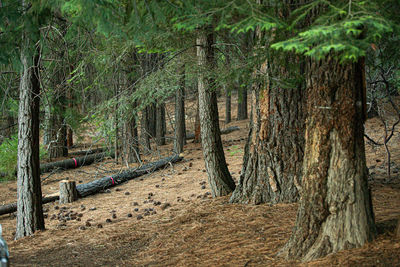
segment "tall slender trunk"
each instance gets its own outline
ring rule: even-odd
[[[151,148],[150,141],[150,135],[148,131],[149,125],[148,127],[149,122],[148,121],[148,110],[149,109],[145,108],[142,110],[141,121],[141,142],[146,151],[147,149],[146,153],[150,152]]]
[[[175,134],[174,149],[176,153],[182,153],[186,142],[185,123],[185,109],[184,105],[185,81],[185,66],[183,63],[179,70],[180,80],[180,85],[176,92],[175,101]]]
[[[237,120],[244,120],[248,118],[247,105],[247,88],[245,87],[240,87],[238,90],[238,103],[237,116]]]
[[[200,143],[201,141],[201,137],[200,120],[200,116],[199,101],[199,97],[197,93],[196,106],[195,124],[194,126],[195,130],[195,136],[193,142],[196,143]]]
[[[202,145],[206,168],[213,197],[227,195],[235,189],[235,184],[229,172],[225,159],[220,133],[216,92],[214,87],[214,81],[210,76],[210,71],[215,67],[214,52],[213,50],[214,38],[213,34],[199,30],[196,44],[197,46],[197,59],[200,70],[198,76],[199,107]]]
[[[290,238],[280,254],[290,259],[300,259],[307,261],[341,250],[361,246],[373,238],[376,233],[370,192],[367,181],[367,172],[364,145],[364,106],[363,69],[362,64],[356,63],[338,64],[340,63],[330,56],[323,60],[310,60],[307,65],[307,107],[308,117],[306,122],[305,147],[303,167],[303,177],[300,204],[294,229]]]
[[[72,148],[73,144],[73,130],[70,125],[69,127],[68,125],[67,130],[67,138],[66,136],[67,142],[67,148]],[[72,89],[73,88],[69,87],[67,93],[68,108],[71,109],[73,108],[73,102],[74,102]]]
[[[45,228],[42,206],[42,197],[40,175],[39,150],[39,104],[40,94],[39,71],[38,65],[39,63],[39,53],[37,50],[33,59],[29,55],[29,50],[34,49],[35,43],[26,32],[23,37],[23,41],[21,55],[21,61],[23,66],[23,70],[21,78],[20,87],[18,126],[18,152],[17,175],[18,192],[17,209],[17,216],[16,239],[33,234],[37,230],[41,230]],[[26,3],[22,1],[24,7]]]
[[[231,94],[230,90],[229,90],[227,85],[224,85],[225,97],[226,97],[225,104],[225,123],[227,124],[231,122]]]
[[[147,108],[147,114],[148,118],[147,131],[153,139],[153,137],[156,137],[157,133],[156,133],[157,115],[157,108],[156,103],[151,103]]]
[[[157,105],[156,112],[157,110],[156,123],[156,141],[158,146],[161,146],[166,144],[165,138],[166,128],[165,108],[165,103],[160,103]]]

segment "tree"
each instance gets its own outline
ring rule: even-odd
[[[226,164],[220,133],[218,115],[217,98],[215,88],[213,88],[214,82],[212,78],[205,74],[206,69],[210,70],[215,66],[213,46],[214,42],[214,35],[203,30],[199,30],[196,41],[197,51],[197,59],[200,70],[198,76],[199,109],[201,133],[201,139],[207,174],[213,197],[226,195],[235,189],[235,184],[230,174]]]
[[[179,79],[179,86],[176,92],[175,99],[175,132],[174,149],[176,153],[182,153],[184,146],[186,142],[185,111],[184,101],[185,93],[185,64],[181,64],[178,70],[180,76]]]
[[[366,242],[371,240],[376,233],[370,193],[367,182],[368,174],[366,166],[363,134],[364,128],[363,95],[364,91],[362,77],[363,69],[360,62],[354,63],[341,64],[331,56],[323,60],[312,60],[308,61],[307,80],[307,106],[308,118],[306,124],[306,139],[303,177],[300,205],[297,216],[296,224],[291,237],[281,253],[288,258],[300,258],[304,260],[311,260],[339,250],[362,246]]]
[[[253,203],[258,204],[263,203],[294,202],[298,200],[298,189],[301,183],[301,176],[304,140],[304,91],[301,80],[296,82],[288,80],[298,74],[299,62],[295,60],[293,56],[286,56],[281,53],[269,53],[274,55],[265,61],[257,71],[262,75],[260,82],[257,78],[253,83],[251,103],[253,107],[250,126],[250,131],[246,146],[242,169],[239,183],[231,198],[231,202]],[[270,77],[279,77],[279,82],[273,82]],[[282,62],[291,62],[296,64],[283,66]]]
[[[346,2],[336,1],[328,7],[318,1],[301,7],[302,13],[295,12],[300,18],[294,20],[296,24],[305,24],[298,36],[276,43],[272,47],[307,55],[306,67],[307,113],[302,183],[300,191],[301,196],[295,225],[291,237],[279,254],[289,259],[311,260],[344,249],[360,247],[375,236],[376,232],[370,192],[368,186],[368,172],[366,166],[364,143],[364,122],[366,117],[364,60],[365,48],[379,36],[390,29],[388,23],[376,14],[377,8],[372,1],[367,5],[363,2]]]
[[[28,16],[24,14],[26,18],[26,23],[31,22],[37,29],[33,32],[29,32],[26,26],[23,34],[21,50],[21,62],[23,67],[20,84],[20,100],[18,122],[18,152],[17,177],[18,191],[16,239],[32,234],[37,230],[41,230],[45,228],[42,206],[42,199],[39,162],[39,101],[40,97],[39,68],[39,62],[40,54],[36,43],[39,39],[39,22],[34,20],[35,16]],[[28,2],[21,0],[21,7],[25,10],[28,6]]]
[[[275,33],[270,36],[257,27],[255,31],[256,44],[253,50],[254,57],[263,59],[253,71],[252,97],[251,101],[252,111],[249,136],[247,141],[241,174],[239,183],[230,200],[232,202],[252,203],[257,204],[263,203],[294,202],[298,200],[298,193],[301,183],[301,177],[304,141],[304,127],[305,117],[304,106],[305,102],[304,83],[301,72],[299,58],[292,54],[271,50],[270,45],[278,38],[284,38],[286,33],[279,35]],[[281,14],[288,14],[290,9],[286,5],[287,1],[283,1],[277,8]]]

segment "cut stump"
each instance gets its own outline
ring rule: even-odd
[[[59,185],[60,191],[60,195],[59,202],[60,204],[71,203],[77,200],[78,198],[78,193],[76,187],[76,182],[74,181],[62,180]]]

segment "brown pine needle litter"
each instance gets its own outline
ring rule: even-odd
[[[296,218],[297,204],[260,205],[228,204],[229,196],[213,199],[206,193],[210,191],[207,181],[200,144],[189,143],[185,146],[184,161],[167,168],[115,187],[109,191],[81,199],[74,203],[62,205],[54,203],[44,205],[46,216],[46,231],[36,233],[34,236],[13,241],[16,219],[12,214],[0,216],[0,222],[3,226],[4,237],[9,244],[12,266],[299,266],[400,266],[400,240],[394,238],[394,230],[400,214],[400,182],[399,173],[392,175],[398,178],[389,183],[385,183],[385,152],[383,147],[372,147],[366,144],[367,162],[371,176],[371,187],[378,232],[377,239],[361,248],[346,250],[306,264],[294,261],[290,262],[275,256],[289,238]],[[43,185],[44,194],[57,193],[59,181],[67,178],[83,183],[108,175],[105,171],[118,172],[122,165],[116,165],[112,159],[89,166],[53,174]],[[230,123],[229,126],[239,126],[241,130],[222,136],[226,156],[230,171],[236,181],[239,179],[248,121]],[[0,183],[0,205],[16,201],[16,182]],[[398,130],[390,144],[392,160],[396,165],[393,169],[400,167],[400,136]],[[378,138],[382,132],[382,127],[377,119],[367,120],[366,128],[369,135]],[[162,147],[160,151],[161,156],[168,155],[172,149],[172,143]],[[146,162],[156,160],[155,158],[145,157]],[[202,189],[205,181],[206,188]]]

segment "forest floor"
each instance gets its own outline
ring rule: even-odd
[[[184,160],[169,167],[123,184],[99,194],[80,199],[70,204],[51,203],[44,205],[46,230],[37,232],[33,236],[13,241],[16,222],[15,214],[0,216],[4,237],[9,244],[12,266],[298,266],[400,266],[400,240],[394,238],[394,230],[400,214],[400,134],[398,129],[390,144],[392,160],[392,180],[388,181],[386,173],[386,153],[383,147],[376,147],[366,144],[367,164],[370,170],[370,183],[378,232],[376,239],[360,248],[346,250],[306,264],[294,261],[290,262],[275,256],[289,238],[296,216],[297,204],[259,205],[229,204],[229,197],[211,198],[200,144],[188,143],[185,147]],[[110,159],[93,165],[52,174],[43,174],[43,194],[50,194],[58,191],[58,182],[66,178],[82,183],[115,173],[124,168]],[[248,131],[248,121],[234,121],[227,126],[239,126],[241,130],[222,136],[225,153],[231,174],[237,183],[240,174],[244,146]],[[0,204],[16,202],[16,181],[10,181],[0,184]],[[382,134],[382,127],[377,119],[369,119],[366,124],[366,132],[377,140]],[[61,217],[70,212],[76,212],[78,219],[63,221],[54,217]],[[160,148],[160,155],[170,155],[173,144],[168,144]],[[223,99],[219,102],[220,114],[224,114]],[[159,201],[162,205],[153,205]],[[148,157],[147,161],[156,160]]]

